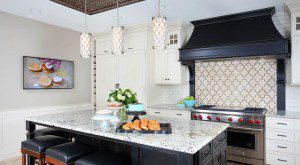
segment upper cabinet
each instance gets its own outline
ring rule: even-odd
[[[291,43],[292,41],[291,48],[291,85],[300,85],[300,67],[299,62],[300,64],[300,2],[292,1],[294,2],[287,2],[286,11],[290,14],[291,18]]]
[[[156,50],[154,54],[156,59],[155,74],[155,80],[157,84],[164,85],[182,85],[187,83],[187,68],[180,63],[179,58],[179,50],[177,49],[167,49],[165,50]]]
[[[124,49],[125,53],[127,51],[142,50],[145,50],[146,48],[146,33],[143,31],[138,31],[134,32],[126,33],[124,36]]]
[[[110,54],[111,52],[111,48],[112,42],[111,37],[104,37],[106,38],[96,39],[96,53],[97,55]]]
[[[186,66],[183,66],[179,60],[179,50],[186,41],[186,35],[188,28],[188,26],[184,24],[178,24],[168,28],[166,37],[167,47],[165,50],[154,50],[155,62],[155,80],[156,84],[163,85],[183,85],[187,83],[187,76],[188,74]]]
[[[133,32],[126,32],[124,36],[124,40],[123,42],[124,48],[124,52],[139,50],[145,50],[146,48],[147,43],[146,42],[146,34],[148,34],[144,31],[135,31]],[[111,52],[112,39],[110,36],[106,36],[98,39],[96,39],[96,54],[99,55],[110,54]]]

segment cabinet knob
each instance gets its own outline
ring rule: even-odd
[[[134,48],[128,48],[128,50],[132,50]]]

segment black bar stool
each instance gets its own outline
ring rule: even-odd
[[[53,135],[66,138],[66,139],[70,139],[72,138],[71,133],[64,131],[52,128],[41,128],[43,129],[39,129],[34,131],[35,135],[34,136],[36,137],[48,135]]]
[[[61,137],[50,135],[45,135],[47,136],[36,137],[32,139],[24,140],[26,141],[21,142],[22,163],[22,165],[24,165],[26,164],[26,155],[33,157],[36,159],[39,159],[39,165],[43,165],[44,163],[45,153],[46,149],[47,149],[54,146],[70,142],[66,139]]]
[[[67,165],[74,164],[75,161],[80,158],[87,155],[92,153],[96,151],[96,148],[86,144],[78,142],[69,142],[71,143],[67,143],[52,147],[46,150],[45,155],[45,162],[48,163],[55,165]]]
[[[131,163],[130,157],[120,154],[115,154],[114,152],[110,151],[100,151],[86,156],[75,161],[75,165],[130,165]]]

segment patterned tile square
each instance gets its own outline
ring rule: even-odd
[[[197,104],[206,104],[228,106],[238,106],[261,107],[267,108],[269,110],[276,110],[277,106],[277,86],[276,82],[277,64],[275,58],[263,58],[258,57],[254,58],[238,58],[232,59],[210,60],[200,60],[196,62],[196,78],[195,83]]]

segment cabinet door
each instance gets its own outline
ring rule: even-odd
[[[110,90],[115,89],[115,85],[117,81],[117,56],[112,54],[107,54],[109,55],[101,55],[96,57],[97,72],[96,77],[97,75],[96,82],[96,97],[97,109],[105,107],[107,102],[108,97]]]
[[[125,34],[124,39],[124,49],[125,53],[127,51],[140,50],[144,50],[145,48],[145,33],[143,32],[133,32]]]
[[[180,62],[179,59],[179,50],[175,49],[170,49],[168,50],[167,61],[167,83],[172,84],[180,84],[181,82],[181,71],[182,67]]]
[[[156,50],[154,54],[155,54],[155,80],[157,84],[162,84],[166,83],[167,79],[167,70],[168,68],[167,63],[167,59],[168,53],[167,55],[167,50]]]
[[[144,103],[145,101],[145,51],[133,51],[131,52],[126,52],[123,54],[119,56],[119,74],[120,88],[124,88],[122,89],[129,88],[133,90],[133,91],[137,93],[138,98],[139,102]]]
[[[111,52],[111,46],[112,42],[111,38],[108,37],[106,38],[97,39],[96,42],[96,53],[97,55],[106,54],[110,54]]]
[[[179,48],[181,47],[180,34],[180,30],[169,30],[168,32],[167,30],[167,34],[166,38],[167,42],[167,47],[170,48]]]
[[[300,36],[295,36],[293,37],[292,38],[292,47],[291,64],[291,84],[294,85],[300,85],[300,64],[299,66],[300,60]]]

